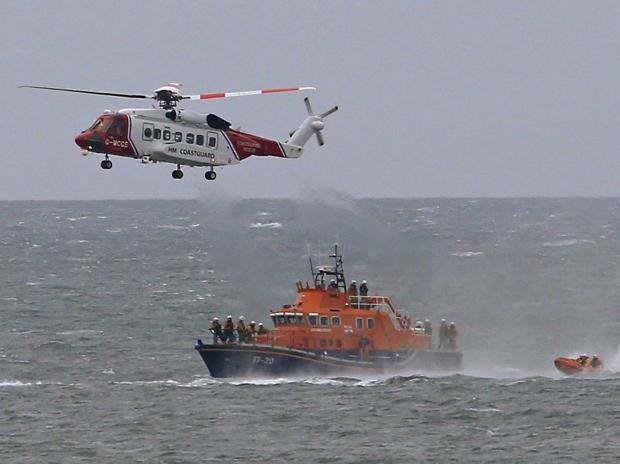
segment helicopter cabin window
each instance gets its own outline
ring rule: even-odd
[[[153,124],[149,123],[144,123],[143,126],[143,140],[149,141],[153,139]]]
[[[196,144],[200,146],[204,146],[204,135],[200,134],[199,134],[197,135],[196,136]]]
[[[208,147],[210,148],[217,149],[217,142],[218,144],[217,134],[213,132],[209,132],[208,135]]]
[[[158,139],[157,140],[161,139],[162,132],[161,129],[157,128],[155,128],[153,133],[154,139]]]
[[[182,133],[180,132],[175,132],[174,137],[175,142],[182,142]]]
[[[368,318],[367,321],[367,327],[370,331],[371,330],[374,328],[374,319],[372,318]]]
[[[364,327],[363,318],[356,318],[356,328],[359,329],[363,329]]]
[[[329,325],[329,317],[327,316],[320,316],[320,325],[323,327],[328,327]]]
[[[312,314],[309,314],[308,318],[310,325],[314,326],[318,326],[317,325],[318,314],[314,313],[310,313]]]
[[[339,316],[332,316],[332,326],[336,327],[340,326],[341,321]]]
[[[164,129],[163,134],[163,140],[165,141],[169,141],[171,138],[171,134],[170,130],[166,129]]]
[[[186,136],[186,143],[191,144],[195,143],[194,142],[194,134],[190,133],[187,133]]]

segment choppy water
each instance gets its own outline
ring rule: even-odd
[[[511,200],[397,200],[349,201],[315,197],[303,202],[263,201],[236,202],[219,197],[195,201],[0,203],[0,399],[0,463],[131,462],[617,462],[620,458],[620,359],[617,354],[620,343],[620,200]],[[193,347],[196,338],[205,336],[210,317],[229,313],[267,322],[266,311],[294,299],[294,280],[307,278],[307,247],[336,242],[343,244],[348,278],[367,279],[373,292],[387,294],[416,318],[448,318],[460,324],[465,363],[462,374],[436,377],[410,372],[386,378],[324,378],[212,380]],[[601,378],[566,378],[553,371],[554,355],[598,351],[611,371]]]

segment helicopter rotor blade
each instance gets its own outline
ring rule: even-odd
[[[334,106],[334,107],[318,116],[322,119],[328,116],[338,110],[338,106]]]
[[[128,98],[138,98],[143,99],[152,98],[154,97],[146,95],[138,94],[131,94],[111,92],[93,91],[67,88],[63,88],[40,86],[26,85],[22,85],[18,88],[28,88],[49,90],[76,93],[100,95],[119,97]]]
[[[233,97],[254,95],[276,93],[301,91],[310,90],[316,90],[316,87],[291,87],[287,88],[277,88],[257,90],[246,91],[213,93],[194,95],[186,95],[182,97],[182,99],[197,100],[201,100]]]

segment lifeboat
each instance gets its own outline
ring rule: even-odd
[[[343,260],[336,245],[330,257],[335,261],[333,265],[314,267],[310,258],[313,284],[297,282],[297,295],[293,303],[271,311],[270,316],[274,328],[242,343],[223,343],[215,337],[212,343],[197,342],[195,347],[205,363],[212,377],[278,376],[297,375],[345,375],[390,373],[405,370],[429,370],[456,371],[461,367],[462,353],[452,349],[433,349],[432,336],[421,327],[412,327],[408,313],[396,308],[389,297],[381,296],[355,295],[348,291],[343,270]]]
[[[600,373],[603,369],[603,362],[596,356],[581,355],[577,358],[561,357],[557,357],[554,361],[555,367],[561,372],[567,375],[586,374]]]

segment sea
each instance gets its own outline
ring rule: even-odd
[[[576,462],[620,462],[620,199],[353,199],[328,191],[293,200],[245,200],[218,195],[193,200],[0,202],[0,463],[239,463]],[[367,280],[371,294],[387,295],[414,320],[455,321],[460,330],[458,347],[465,354],[461,372],[446,374],[410,371],[370,377],[320,377],[299,375],[283,378],[212,378],[194,347],[197,339],[209,340],[209,319],[231,315],[269,324],[268,311],[294,301],[296,280],[310,281],[309,257],[316,264],[326,263],[334,243],[340,244],[347,279]],[[554,357],[597,353],[607,366],[603,375],[566,377],[554,369]]]

